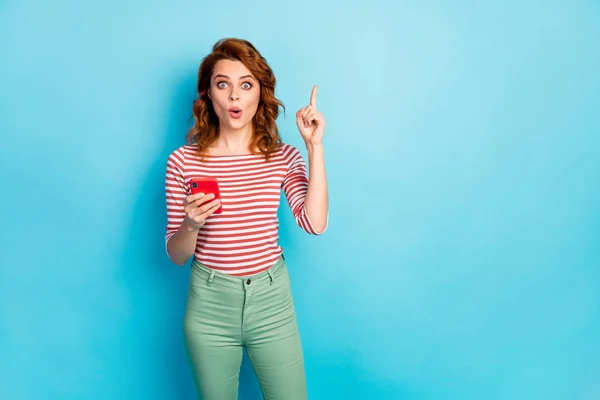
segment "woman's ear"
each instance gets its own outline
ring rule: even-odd
[[[207,92],[207,94],[210,100],[211,98],[212,100],[211,94],[209,89]]]

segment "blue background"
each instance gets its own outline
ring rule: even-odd
[[[2,184],[0,274],[0,399],[192,399],[195,393],[183,350],[182,325],[189,268],[171,265],[164,250],[164,172],[167,155],[185,142],[199,63],[218,39],[231,36],[250,39],[271,63],[278,79],[277,94],[288,110],[279,120],[283,138],[306,154],[294,121],[295,111],[308,103],[312,85],[319,84],[318,107],[326,116],[326,162],[330,188],[330,226],[323,237],[306,236],[294,223],[286,203],[281,207],[281,243],[287,252],[303,339],[310,399],[599,399],[600,393],[600,3],[596,1],[392,1],[346,2],[315,0],[292,3],[276,1],[22,1],[0,1],[0,178]],[[260,389],[245,358],[240,389],[241,399],[260,399]]]

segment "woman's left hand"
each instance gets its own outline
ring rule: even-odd
[[[296,122],[300,133],[307,145],[321,145],[323,140],[325,125],[325,120],[322,114],[317,111],[316,98],[317,86],[313,86],[309,105],[300,109],[296,114]]]

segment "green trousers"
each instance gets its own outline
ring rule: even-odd
[[[307,398],[303,352],[295,312],[289,277],[284,258],[280,258],[270,269],[250,277],[235,277],[208,268],[194,259],[192,265],[184,323],[184,333],[187,355],[200,399],[209,400],[224,400],[237,399],[239,376],[244,345],[266,400],[302,400]]]

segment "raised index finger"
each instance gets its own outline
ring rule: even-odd
[[[316,109],[317,105],[316,102],[317,86],[315,85],[312,90],[311,95],[310,101],[310,105]]]

